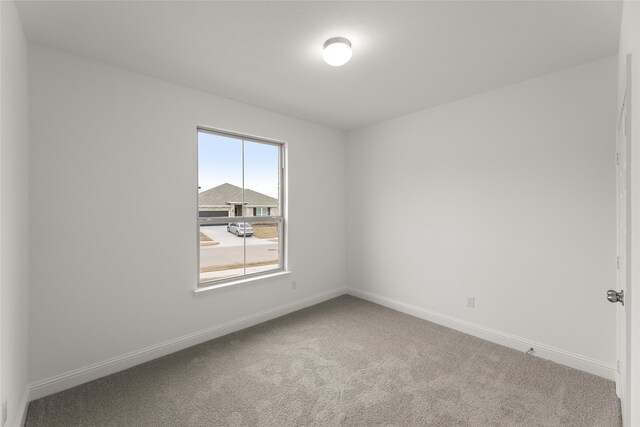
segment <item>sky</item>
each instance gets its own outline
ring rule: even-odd
[[[277,198],[279,194],[278,188],[279,184],[279,154],[278,145],[264,144],[231,137],[202,132],[198,132],[198,163],[200,192],[204,191],[224,183],[229,183],[242,188],[243,171],[246,188]],[[242,164],[243,144],[244,142],[244,169]]]

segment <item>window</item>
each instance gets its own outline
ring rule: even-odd
[[[283,144],[202,129],[198,129],[198,249],[199,285],[211,285],[275,272],[284,269],[284,219],[282,215],[283,187]]]

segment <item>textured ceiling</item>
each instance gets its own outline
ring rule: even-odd
[[[510,1],[488,2],[298,2],[82,1],[24,1],[17,4],[25,32],[30,41],[240,101],[343,130],[352,129],[393,117],[455,100],[617,53],[621,6],[619,2],[546,1],[542,2]],[[347,65],[337,68],[326,65],[321,58],[323,42],[334,35],[351,38],[354,58]]]

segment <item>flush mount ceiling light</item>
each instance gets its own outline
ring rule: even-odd
[[[348,62],[352,58],[351,42],[347,39],[343,37],[335,37],[326,41],[323,46],[324,50],[323,54],[323,58],[326,63],[333,66],[341,66]]]

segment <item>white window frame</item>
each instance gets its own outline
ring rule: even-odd
[[[199,151],[198,136],[200,132],[239,139],[243,142],[242,156],[243,180],[243,191],[244,189],[244,142],[246,141],[276,146],[279,148],[279,215],[259,216],[209,217],[200,217],[199,195],[200,190],[196,184],[196,230],[197,266],[196,291],[208,290],[246,282],[251,280],[275,276],[287,273],[286,268],[287,255],[285,242],[286,232],[285,210],[286,196],[285,168],[286,142],[221,130],[198,125],[196,133],[197,154],[196,163],[196,180],[199,180]],[[200,283],[200,227],[204,224],[228,224],[231,218],[235,222],[245,222],[251,224],[268,221],[277,222],[279,229],[278,244],[279,262],[278,267],[267,271],[240,275],[226,278],[216,279]],[[246,244],[245,246],[244,264],[246,270]]]

